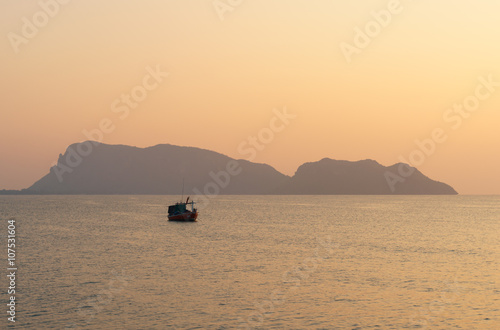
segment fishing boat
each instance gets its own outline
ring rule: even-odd
[[[169,206],[168,211],[168,221],[176,221],[193,222],[197,220],[198,214],[197,210],[194,206],[195,202],[193,201],[189,202],[190,197],[189,196],[185,202],[179,202]],[[188,210],[187,205],[191,205],[191,210]]]

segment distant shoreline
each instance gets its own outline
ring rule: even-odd
[[[177,196],[183,194],[180,192],[177,194],[162,194],[140,193],[86,193],[82,192],[72,193],[35,192],[31,191],[15,190],[0,190],[0,196],[30,196],[28,195],[36,196],[41,195],[48,196],[46,195],[61,196],[132,196],[136,195],[145,196]],[[220,194],[220,196],[292,196],[500,196],[500,195],[491,194],[484,195],[480,194],[476,195],[446,194],[309,194],[305,193],[301,194],[288,194],[278,193],[280,194],[263,193],[261,194]]]

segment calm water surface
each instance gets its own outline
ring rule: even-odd
[[[0,200],[0,209],[3,229],[1,245],[6,249],[7,218],[16,218],[18,240],[17,317],[16,328],[163,329],[227,329],[236,328],[295,329],[500,329],[500,239],[500,197],[466,196],[422,196],[400,197],[374,196],[219,196],[203,209],[197,223],[174,223],[166,221],[166,206],[179,198],[173,196],[2,196]],[[7,280],[2,276],[1,300],[7,302]],[[6,305],[0,325],[3,329],[7,323]]]

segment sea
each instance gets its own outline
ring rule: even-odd
[[[199,221],[194,223],[167,222],[167,205],[181,200],[181,196],[47,196],[0,196],[1,239],[0,298],[3,303],[0,328],[41,329],[401,329],[500,329],[500,196],[212,196],[200,205]],[[8,294],[9,282],[7,239],[9,220],[14,220],[15,244],[15,294]],[[9,298],[15,296],[15,322],[9,320]]]

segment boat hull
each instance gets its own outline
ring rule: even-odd
[[[175,215],[169,215],[168,218],[169,221],[189,222],[195,222],[198,216],[198,212],[188,212],[184,213]]]

